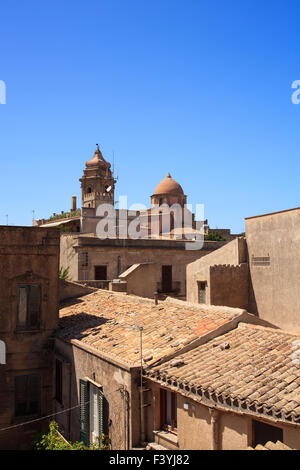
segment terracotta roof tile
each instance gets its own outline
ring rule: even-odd
[[[237,328],[189,351],[180,355],[183,365],[176,367],[169,361],[145,371],[146,375],[152,380],[164,383],[172,377],[171,385],[173,388],[175,381],[180,393],[180,384],[196,387],[197,391],[195,399],[200,399],[207,390],[223,397],[223,402],[227,396],[234,400],[247,400],[248,407],[271,409],[275,416],[281,415],[281,419],[300,423],[300,366],[293,355],[293,343],[298,336],[278,330],[240,323]],[[229,349],[220,348],[223,343],[229,343]]]
[[[162,357],[173,354],[184,346],[224,324],[240,314],[242,310],[227,309],[223,307],[192,306],[183,302],[164,301],[156,305],[153,300],[100,290],[94,293],[87,295],[65,305],[60,311],[59,327],[56,336],[66,341],[75,339],[100,351],[114,356],[132,365],[139,365],[140,337],[139,332],[129,328],[143,326],[143,356],[152,354],[153,358],[149,363],[153,363]]]

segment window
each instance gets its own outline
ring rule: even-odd
[[[17,313],[17,330],[40,329],[41,304],[41,289],[40,285],[18,285],[17,300],[18,304]]]
[[[40,413],[41,391],[41,379],[40,375],[34,374],[30,375],[23,375],[15,377],[15,416],[25,416],[38,414]]]
[[[57,401],[61,404],[62,404],[62,378],[63,376],[62,371],[63,365],[61,360],[56,359],[56,365],[55,374],[56,378],[55,385],[55,397]]]
[[[87,380],[80,380],[79,384],[80,404],[80,439],[87,447],[92,443],[101,444],[101,436],[106,430],[104,427],[104,398],[102,388]]]
[[[206,282],[200,282],[198,283],[199,289],[199,303],[201,304],[205,304],[206,302]]]
[[[83,267],[88,267],[89,260],[88,253],[89,252],[79,252],[79,257],[78,255],[79,262],[82,268]]]
[[[177,397],[175,392],[171,392],[164,389],[160,389],[160,400],[161,422],[161,428],[171,431],[177,431]]]
[[[163,292],[167,293],[172,291],[172,265],[163,265],[162,268],[162,292]]]
[[[260,421],[253,420],[253,447],[259,444],[264,445],[269,441],[274,442],[278,440],[283,443],[283,432],[282,428],[270,425]]]

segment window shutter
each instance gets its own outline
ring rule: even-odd
[[[104,435],[104,399],[102,387],[100,388],[98,388],[98,403],[99,423],[99,444],[100,446],[103,445],[102,438],[103,433]]]
[[[41,290],[39,285],[32,285],[30,286],[29,307],[29,327],[32,328],[37,327],[37,329],[40,325],[40,316],[41,294]]]
[[[87,381],[80,379],[80,440],[84,445],[89,446],[89,385]]]
[[[21,328],[25,328],[26,327],[27,317],[27,305],[28,291],[26,287],[27,286],[19,286],[18,289],[18,310],[17,323],[17,327]]]

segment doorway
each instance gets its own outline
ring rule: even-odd
[[[94,279],[97,280],[107,280],[107,266],[105,265],[101,265],[99,266],[95,266],[94,268],[95,272],[95,276]]]
[[[166,292],[165,293],[173,291],[172,290],[172,265],[163,265],[162,268],[162,292]]]

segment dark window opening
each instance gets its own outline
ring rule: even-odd
[[[172,265],[163,265],[162,268],[162,292],[166,292],[165,293],[173,291],[172,290]]]
[[[17,330],[40,329],[41,304],[41,289],[40,285],[19,285],[17,297],[18,301],[17,316]]]
[[[89,193],[89,195],[92,191],[91,187],[88,187],[87,189],[87,193]]]
[[[96,266],[94,267],[95,273],[95,280],[107,280],[107,266],[105,265]]]
[[[56,378],[55,385],[55,397],[57,401],[61,404],[62,404],[62,380],[63,376],[62,371],[63,365],[61,361],[57,359],[56,360],[56,367],[55,374]]]
[[[161,428],[170,431],[177,431],[177,397],[175,392],[171,392],[164,389],[160,389],[160,401],[161,423]]]
[[[40,375],[34,374],[30,375],[15,376],[15,416],[22,416],[35,415],[40,413],[41,391],[41,379]]]
[[[206,304],[206,289],[207,285],[206,282],[200,282],[198,283],[199,289],[199,303],[202,304]]]
[[[259,444],[264,445],[269,441],[276,443],[278,441],[283,442],[283,432],[282,428],[270,425],[259,421],[253,420],[253,447]]]

